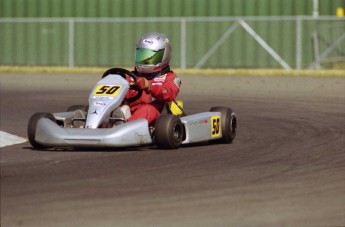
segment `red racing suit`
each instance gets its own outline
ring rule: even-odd
[[[158,118],[162,109],[166,103],[172,101],[176,98],[178,94],[180,89],[181,81],[172,70],[167,73],[147,81],[150,83],[150,87],[149,92],[143,91],[141,97],[137,100],[133,102],[129,103],[130,110],[132,115],[127,121],[132,121],[141,118],[147,119],[149,124],[153,125]],[[134,97],[138,92],[134,90],[129,90],[127,94],[126,93],[126,98]]]

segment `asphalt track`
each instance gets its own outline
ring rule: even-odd
[[[43,151],[33,150],[28,142],[1,148],[1,227],[14,226],[154,226],[345,226],[345,77],[313,77],[215,76],[181,76],[183,83],[179,98],[184,100],[186,112],[193,113],[207,111],[210,107],[219,105],[232,107],[238,115],[238,134],[233,144],[200,144],[167,151],[152,147],[112,150],[53,150]],[[35,112],[63,112],[69,105],[85,103],[90,89],[99,76],[74,74],[2,74],[1,78],[1,119],[0,130],[26,138],[26,127],[29,117]]]

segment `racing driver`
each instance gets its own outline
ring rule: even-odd
[[[137,88],[143,91],[141,97],[137,100],[129,104],[131,115],[127,120],[132,121],[140,118],[144,118],[148,120],[149,125],[153,125],[159,116],[162,109],[166,103],[174,100],[178,94],[180,89],[181,81],[170,68],[169,64],[172,51],[170,42],[166,35],[160,33],[150,32],[151,33],[144,34],[138,41],[136,45],[135,56],[135,67],[134,72],[138,78],[134,81]],[[135,96],[137,91],[133,90],[129,90],[125,97],[129,98]]]

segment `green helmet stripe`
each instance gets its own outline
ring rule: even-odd
[[[153,64],[153,65],[161,63],[164,55],[164,49],[163,49],[156,51],[145,48],[136,48],[135,58],[135,62],[138,64],[143,64],[148,65]]]

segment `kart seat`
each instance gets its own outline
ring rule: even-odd
[[[166,103],[161,112],[161,114],[172,114],[178,116],[185,116],[186,114],[183,109],[183,101],[179,100],[175,101],[176,100],[169,102]]]

